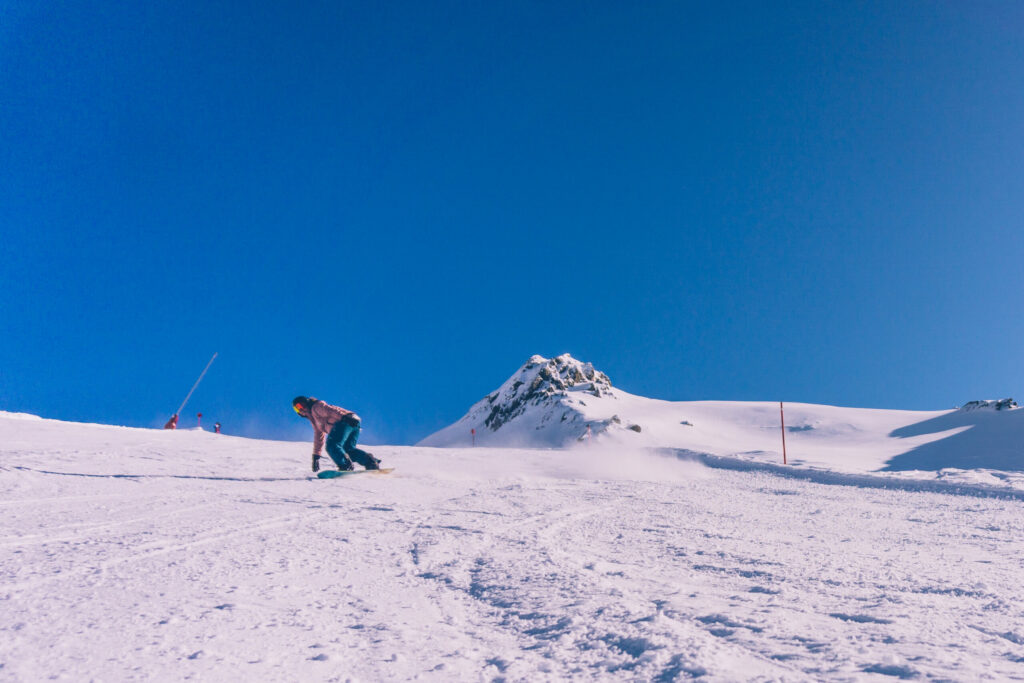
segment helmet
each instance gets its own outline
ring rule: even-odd
[[[312,402],[310,398],[303,396],[297,396],[292,401],[292,406],[296,413],[302,416],[304,416],[309,407]]]

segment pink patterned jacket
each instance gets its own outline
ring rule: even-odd
[[[308,411],[308,418],[314,427],[314,447],[313,454],[320,456],[327,436],[333,427],[348,416],[353,416],[357,422],[359,417],[353,412],[327,403],[321,400],[314,399]]]

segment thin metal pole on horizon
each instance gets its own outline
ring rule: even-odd
[[[203,378],[212,363],[219,353],[215,352],[184,400],[179,409],[175,414],[181,416],[181,412],[194,391],[197,387]]]
[[[782,436],[783,458],[783,463],[787,465],[787,460],[785,438],[785,428],[784,419],[783,404],[780,400],[780,420]]]

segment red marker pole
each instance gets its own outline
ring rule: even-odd
[[[783,463],[787,465],[787,460],[785,440],[785,428],[784,419],[783,404],[784,403],[780,402],[780,419],[782,434],[783,459]]]
[[[200,412],[201,413],[197,413],[197,422],[200,429],[201,427],[201,423],[202,413]]]
[[[475,428],[473,428],[471,430],[472,440],[472,444],[475,448]]]

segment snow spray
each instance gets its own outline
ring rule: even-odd
[[[529,473],[558,479],[650,482],[656,483],[681,482],[712,477],[711,470],[699,461],[679,458],[672,449],[628,447],[621,444],[605,442],[591,444],[584,448],[576,448],[564,450],[536,465]]]

